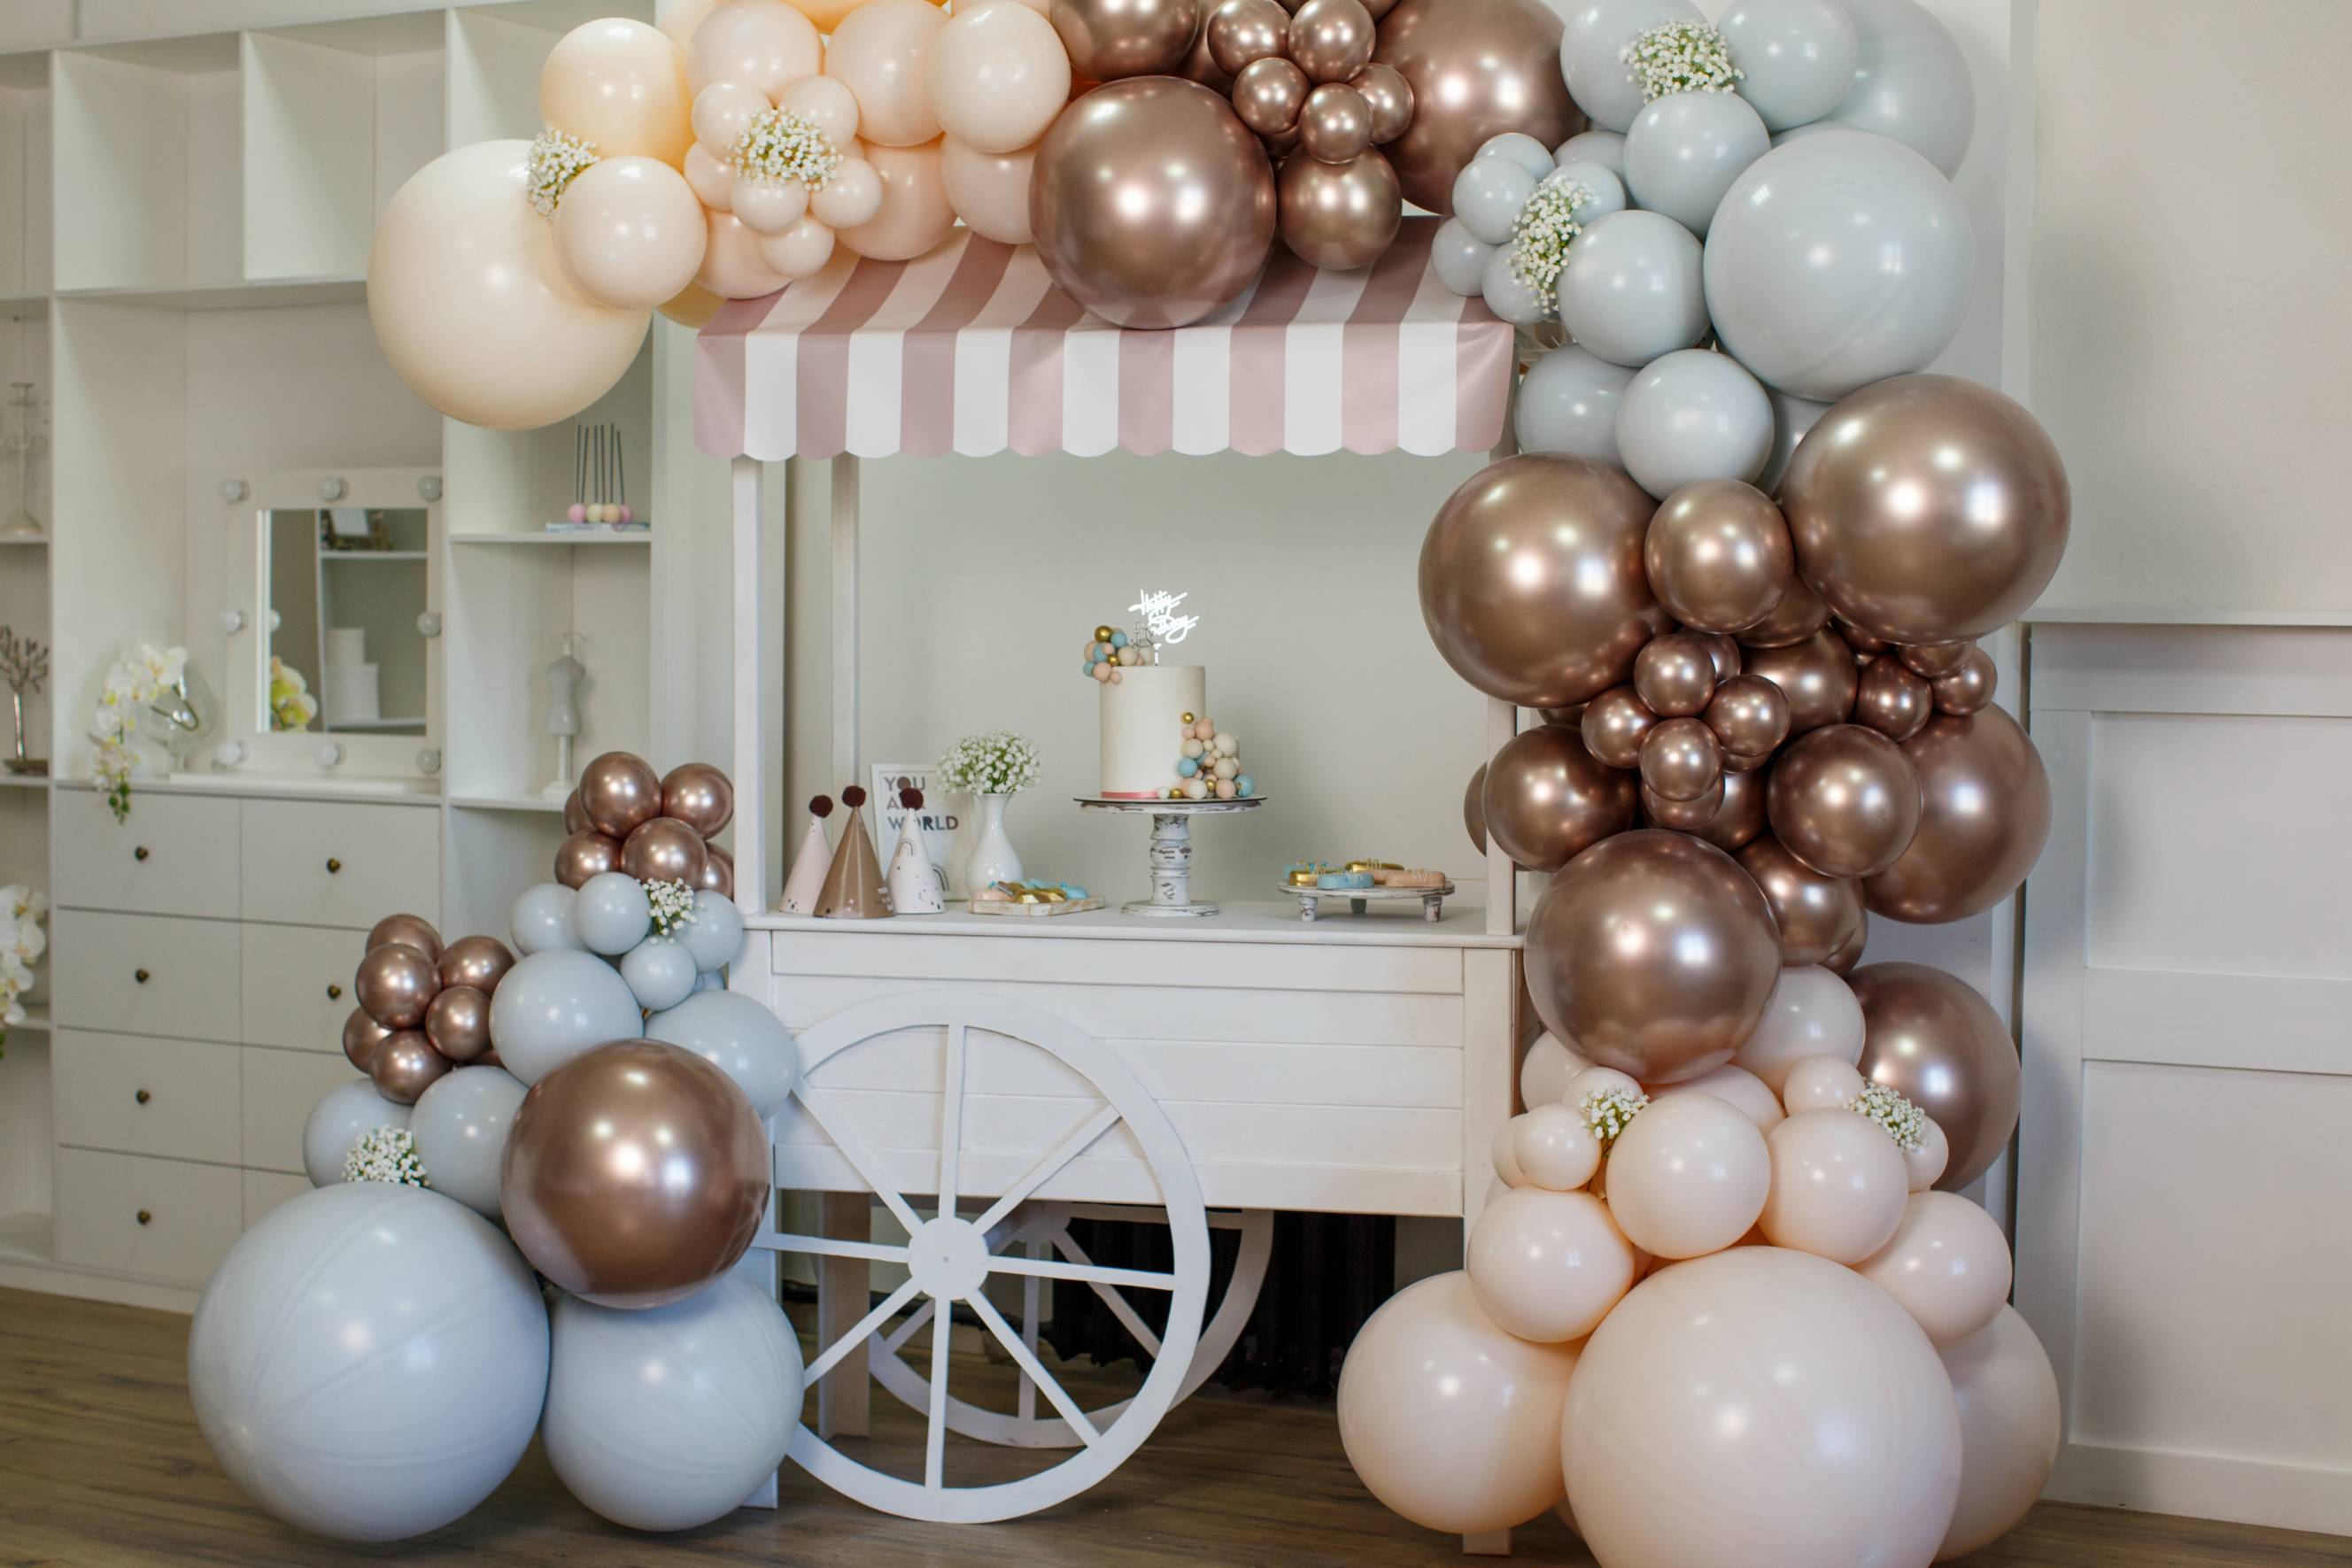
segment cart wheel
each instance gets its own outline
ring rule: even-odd
[[[1199,1342],[1209,1263],[1206,1217],[1196,1179],[1180,1136],[1149,1092],[1113,1054],[1078,1030],[1040,1009],[990,994],[931,989],[888,997],[845,1009],[801,1033],[797,1107],[909,1235],[904,1246],[769,1232],[755,1243],[776,1251],[888,1261],[907,1268],[909,1278],[806,1364],[811,1385],[851,1355],[864,1354],[894,1317],[922,1299],[931,1326],[924,1467],[919,1481],[875,1469],[842,1454],[804,1424],[794,1429],[789,1456],[832,1490],[886,1513],[944,1522],[981,1522],[1015,1517],[1053,1506],[1090,1488],[1131,1456],[1180,1396]],[[985,1284],[992,1275],[1083,1281],[1097,1289],[1169,1291],[1170,1308],[1160,1354],[1135,1396],[1097,1418],[1081,1410],[986,1296]],[[1171,1230],[1174,1264],[1170,1271],[1131,1270],[990,1248],[990,1236],[1057,1177],[1075,1186],[1070,1166],[1122,1122],[1139,1154]],[[950,1312],[962,1301],[1076,1436],[1078,1447],[1062,1462],[1017,1480],[961,1489],[947,1484],[945,1442],[950,1431]],[[963,1149],[968,1036],[974,1030],[1036,1049],[1083,1079],[1103,1102],[1057,1143],[1012,1175],[966,1180],[965,1166],[995,1164]],[[885,1160],[852,1133],[852,1121],[821,1082],[824,1063],[880,1036],[944,1029],[935,1177],[901,1183],[885,1174]],[[927,1184],[937,1193],[932,1218],[919,1216],[901,1190],[921,1192]],[[992,1199],[976,1218],[963,1218],[957,1204],[964,1196]],[[903,1151],[885,1150],[892,1164],[908,1168]]]
[[[1246,1325],[1262,1286],[1270,1256],[1274,1216],[1264,1210],[1212,1210],[1206,1218],[1210,1228],[1239,1233],[1233,1275],[1217,1310],[1203,1329],[1177,1397],[1180,1402],[1199,1390],[1223,1363]],[[1167,1224],[1160,1210],[1132,1207],[1031,1200],[989,1238],[992,1253],[1019,1248],[1034,1260],[1059,1256],[1081,1266],[1092,1262],[1067,1230],[1073,1219],[1147,1225]],[[1024,1375],[1019,1386],[1017,1409],[1011,1413],[978,1406],[950,1396],[947,1408],[950,1431],[1002,1447],[1069,1448],[1082,1441],[1064,1418],[1036,1411],[1038,1389]],[[929,1385],[922,1372],[897,1354],[930,1319],[934,1304],[926,1302],[887,1335],[869,1343],[869,1367],[877,1382],[909,1409],[928,1409]],[[1117,1287],[1096,1282],[1091,1288],[1147,1355],[1157,1360],[1162,1344]],[[1024,1278],[1020,1334],[1034,1352],[1042,1324],[1040,1277]],[[1097,1426],[1118,1417],[1127,1401],[1087,1412]]]

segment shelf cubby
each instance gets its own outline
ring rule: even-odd
[[[0,301],[33,301],[45,296],[51,283],[51,117],[47,53],[0,56]]]
[[[54,167],[58,185],[77,194],[55,209],[55,287],[60,293],[168,288],[242,282],[239,36],[217,35],[62,50],[54,55]]]

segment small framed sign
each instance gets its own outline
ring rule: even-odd
[[[954,838],[961,821],[956,806],[959,798],[936,780],[936,761],[915,765],[875,764],[871,768],[877,847],[886,864],[893,852],[908,810],[898,804],[900,789],[909,786],[922,792],[925,803],[918,816],[916,829],[945,889],[951,886],[950,865]]]

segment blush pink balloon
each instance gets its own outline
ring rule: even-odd
[[[1770,1155],[1770,1191],[1758,1223],[1772,1246],[1809,1252],[1848,1266],[1858,1264],[1887,1244],[1901,1223],[1908,1197],[1908,1174],[1898,1147],[1879,1124],[1852,1111],[1822,1109],[1791,1113],[1767,1138]]]
[[[1609,1207],[1628,1238],[1643,1250],[1664,1259],[1691,1259],[1730,1246],[1756,1224],[1773,1180],[1765,1138],[1744,1111],[1713,1095],[1691,1094],[1654,1101],[1636,1114],[1611,1149],[1606,1177]]]
[[[789,279],[761,257],[762,236],[730,213],[708,213],[708,241],[703,265],[695,281],[724,299],[759,298],[782,287]]]
[[[2002,1306],[1980,1333],[1942,1353],[1960,1424],[1962,1456],[1958,1498],[1935,1560],[1941,1562],[1969,1556],[2004,1534],[2025,1518],[2050,1479],[2061,1440],[2061,1400],[2053,1368],[2033,1331],[2013,1307]]]
[[[950,206],[966,225],[983,237],[1008,245],[1024,245],[1032,240],[1028,204],[1029,189],[1036,150],[1035,143],[1004,153],[987,153],[968,146],[949,136],[942,141],[941,177]]]
[[[1518,1080],[1521,1102],[1531,1108],[1547,1103],[1566,1103],[1569,1086],[1577,1076],[1593,1065],[1547,1030],[1529,1044],[1520,1065]]]
[[[1947,1136],[1932,1118],[1925,1118],[1926,1129],[1919,1149],[1904,1151],[1911,1192],[1916,1194],[1932,1188],[1948,1166],[1950,1149]]]
[[[983,0],[982,4],[958,14],[940,29],[929,55],[926,79],[933,112],[947,135],[982,152],[1002,153],[1030,145],[1041,137],[1067,101],[1073,77],[1066,51],[1053,24],[1018,0]]]
[[[1555,1191],[1569,1191],[1584,1186],[1596,1173],[1601,1158],[1601,1146],[1580,1113],[1560,1103],[1540,1103],[1507,1122],[1512,1159],[1527,1181],[1513,1185],[1529,1185]]]
[[[845,158],[830,179],[811,198],[808,210],[817,221],[837,230],[866,223],[879,212],[883,197],[882,185],[873,165],[866,157]]]
[[[737,141],[750,129],[755,118],[772,106],[761,90],[740,81],[720,80],[702,89],[692,102],[691,121],[696,144],[715,160],[727,161]]]
[[[1867,1086],[1858,1069],[1836,1055],[1811,1058],[1792,1065],[1782,1079],[1781,1100],[1790,1115],[1814,1110],[1844,1110]]]
[[[682,165],[684,176],[701,204],[716,212],[727,212],[731,204],[734,174],[731,165],[697,142],[687,150]]]
[[[825,72],[850,88],[857,101],[862,139],[878,146],[912,147],[936,139],[942,131],[927,92],[928,58],[948,19],[927,0],[864,0],[835,28],[826,55]]]
[[[761,262],[788,281],[813,275],[828,265],[837,246],[835,232],[813,215],[805,216],[781,234],[761,238],[759,248]]]
[[[672,0],[662,11],[657,26],[683,48],[688,47],[702,22],[726,0]]]
[[[1987,1328],[2007,1301],[2012,1279],[2012,1264],[2007,1239],[1990,1214],[1971,1201],[1953,1194],[1929,1191],[1911,1195],[1894,1237],[1881,1249],[1855,1266],[1857,1271],[1889,1292],[1940,1350],[1954,1346]]]
[[[1637,1253],[1604,1203],[1588,1193],[1525,1186],[1504,1194],[1486,1208],[1470,1232],[1465,1267],[1479,1306],[1497,1327],[1521,1339],[1541,1343],[1570,1342],[1590,1333],[1633,1285],[1637,1270]]]
[[[1645,1087],[1654,1103],[1676,1095],[1696,1093],[1710,1095],[1734,1107],[1747,1116],[1760,1133],[1769,1133],[1786,1114],[1775,1093],[1753,1074],[1734,1064],[1727,1064],[1695,1078],[1677,1083]]]
[[[777,107],[812,121],[838,149],[846,149],[858,135],[858,108],[855,95],[844,82],[826,75],[805,77],[786,86],[775,99]]]
[[[625,18],[606,17],[578,26],[558,41],[542,64],[540,84],[540,111],[543,123],[593,143],[601,157],[646,155],[677,166],[691,137],[687,119],[692,93],[685,54],[672,38],[652,26]]]
[[[1767,1003],[1763,1018],[1733,1059],[1733,1063],[1758,1077],[1777,1095],[1782,1092],[1790,1071],[1801,1061],[1822,1056],[1835,1056],[1850,1064],[1859,1062],[1864,1038],[1864,1019],[1858,999],[1842,978],[1819,966],[1784,967]]]
[[[653,308],[671,298],[693,280],[702,263],[708,230],[700,204],[681,172],[651,157],[626,156],[602,160],[575,177],[562,197],[555,220],[558,255],[569,277],[590,297],[615,309]]]
[[[729,209],[743,225],[763,236],[780,234],[798,221],[810,208],[810,193],[806,185],[794,179],[776,181],[749,179],[739,173],[731,185]]]
[[[771,99],[789,83],[824,69],[824,51],[815,26],[801,12],[782,0],[733,0],[714,9],[693,34],[687,52],[688,76],[698,94],[717,81],[745,83]]]
[[[919,146],[873,145],[865,156],[880,183],[881,198],[877,213],[866,222],[838,231],[839,243],[862,256],[879,260],[907,260],[924,254],[946,237],[956,221],[941,176],[941,144],[935,139]]]

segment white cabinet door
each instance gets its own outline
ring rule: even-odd
[[[242,802],[242,911],[247,920],[366,929],[392,913],[411,913],[435,922],[439,918],[439,812],[427,807],[248,799]]]
[[[54,792],[58,841],[56,904],[157,915],[234,917],[238,909],[239,820],[237,801],[152,791],[136,793],[130,818],[118,823],[101,793],[92,789],[59,789]]]

